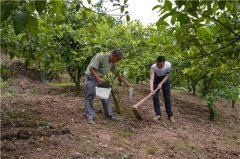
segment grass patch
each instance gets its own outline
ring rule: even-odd
[[[148,146],[147,145],[146,149],[145,149],[147,154],[152,155],[156,153],[157,152],[157,148],[156,147]]]
[[[3,93],[2,91],[1,94],[1,98],[7,97],[15,95],[17,91],[14,89],[6,91]]]
[[[62,83],[58,82],[56,82],[48,83],[52,86],[57,87],[64,87],[71,86],[75,86],[75,84],[74,83],[69,81],[70,82],[60,82]]]
[[[236,142],[237,145],[240,146],[240,139],[237,139]]]
[[[1,116],[2,119],[7,119],[11,118],[15,119],[20,118],[26,118],[27,114],[25,112],[15,111],[6,111],[4,112],[1,113],[2,118]]]
[[[6,93],[1,93],[0,97],[2,98],[12,96],[16,94],[15,92],[13,93],[8,92]]]
[[[40,88],[34,88],[33,93],[36,94],[41,94],[42,92]]]
[[[183,150],[189,152],[199,152],[199,150],[197,146],[193,143],[187,142],[186,142],[179,141],[175,142],[170,145],[170,149],[174,151]]]
[[[0,79],[0,87],[1,89],[4,88],[8,87],[8,81],[4,81],[1,77]]]
[[[184,144],[187,149],[191,151],[198,151],[198,149],[196,145],[192,143],[186,143]]]
[[[127,138],[132,136],[132,134],[133,136],[135,132],[129,129],[122,131],[118,133],[119,137],[123,138]]]

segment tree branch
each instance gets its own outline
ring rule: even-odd
[[[211,52],[200,56],[187,58],[189,59],[193,59],[202,58],[215,53],[226,48],[234,43],[239,40],[240,40],[240,39],[235,39],[235,40],[220,48]]]
[[[215,41],[217,42],[204,43],[204,42],[201,44],[196,44],[194,45],[201,46],[199,45],[203,46],[206,46],[214,44],[219,44],[219,41]],[[232,40],[236,40],[237,39],[238,41],[238,38],[234,38],[230,39],[227,39],[223,41],[220,42],[227,42]],[[199,39],[200,40],[204,41],[205,40]]]
[[[81,2],[80,3],[83,7],[85,9],[94,13],[99,14],[107,15],[114,16],[120,16],[118,17],[123,16],[127,16],[124,14],[107,14],[107,12],[114,11],[118,9],[120,8],[118,8],[111,10],[103,12],[102,10],[102,12],[98,12],[91,9],[87,7]]]
[[[108,10],[105,12],[110,12],[120,9],[120,8],[121,7],[110,10]]]
[[[206,17],[212,19],[217,22],[225,28],[236,36],[240,39],[240,35],[239,35],[232,30],[232,29],[225,25],[220,21],[217,19],[213,17],[211,17],[207,15],[203,15],[203,17]]]

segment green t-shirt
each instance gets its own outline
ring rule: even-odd
[[[95,68],[98,75],[103,77],[106,74],[110,71],[114,73],[115,75],[117,72],[117,65],[114,63],[109,62],[108,55],[104,54],[99,54],[99,53],[97,54],[91,59],[90,64],[89,64],[85,73],[89,75],[93,76],[90,70],[90,66],[91,67]]]

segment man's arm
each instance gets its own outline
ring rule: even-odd
[[[127,87],[131,87],[131,86],[127,80],[122,76],[119,74],[117,75],[118,79],[118,80],[122,81]]]
[[[150,89],[153,94],[154,91],[153,87],[154,77],[154,71],[151,67],[150,72]]]
[[[158,88],[160,89],[165,81],[170,77],[168,76],[170,75],[166,74],[162,81],[159,83]]]
[[[90,70],[92,74],[98,82],[100,84],[104,83],[106,81],[98,75],[95,68],[94,67],[90,67]]]

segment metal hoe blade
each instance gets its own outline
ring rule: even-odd
[[[136,107],[132,107],[132,110],[134,114],[138,120],[143,120],[143,118]]]

